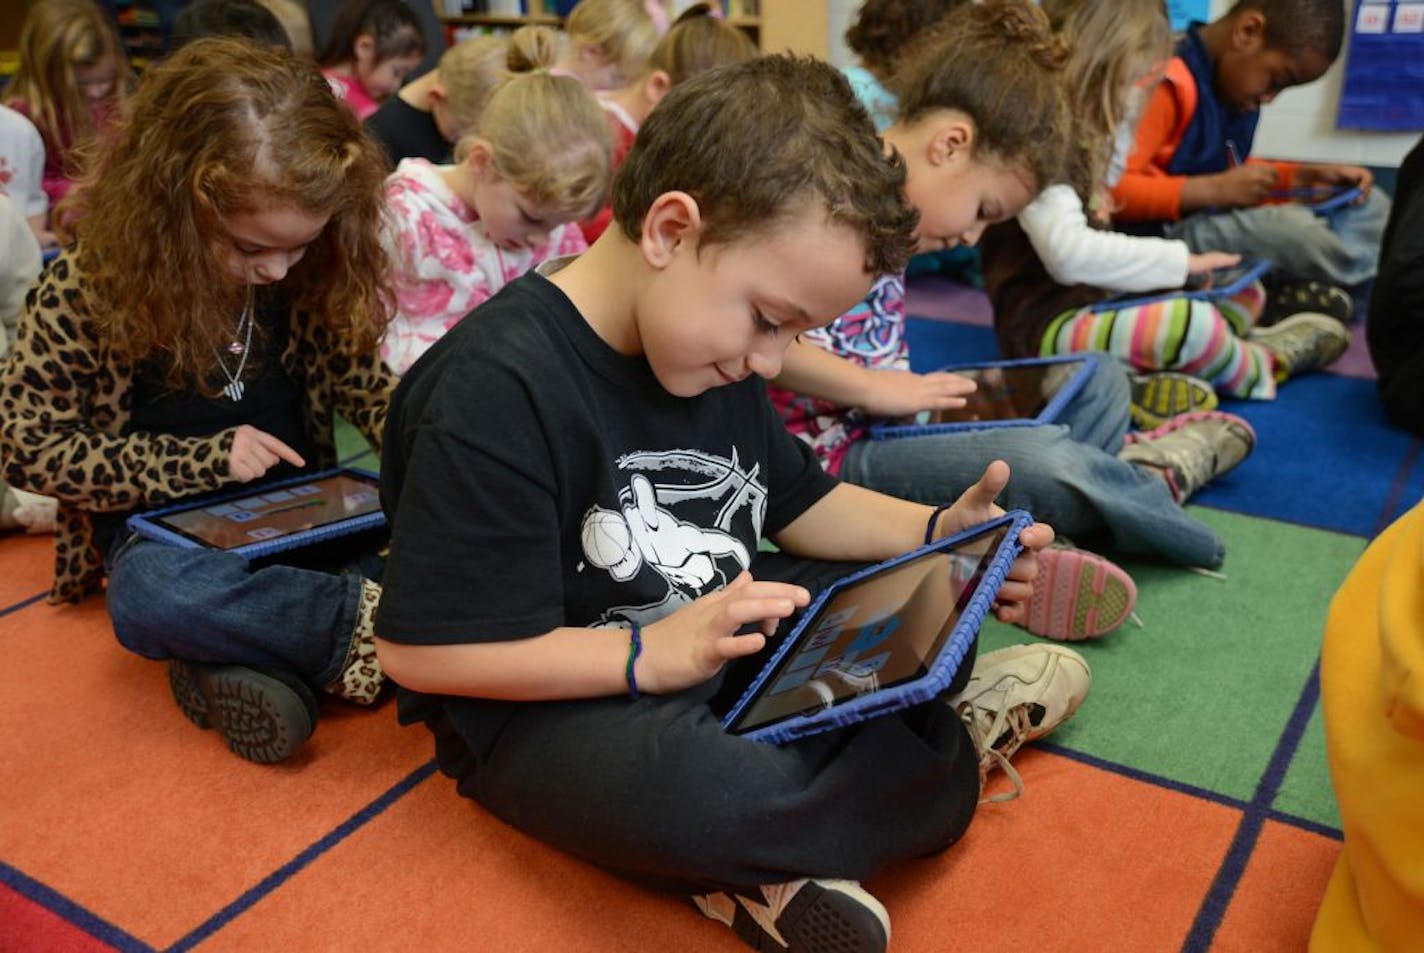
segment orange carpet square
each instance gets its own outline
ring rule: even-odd
[[[4,551],[4,572],[0,574],[0,611],[20,602],[48,592],[52,582],[54,566],[54,537],[49,535],[12,535],[4,536],[0,543]]]
[[[1306,949],[1314,918],[1341,847],[1338,840],[1273,821],[1267,821],[1211,948],[1214,953],[1295,953]],[[1285,915],[1294,910],[1299,915]]]
[[[329,701],[316,734],[297,757],[280,766],[257,766],[231,755],[212,732],[201,731],[185,720],[169,696],[165,667],[127,652],[115,642],[101,599],[77,607],[36,604],[0,618],[0,639],[7,661],[0,669],[0,737],[29,741],[4,746],[0,809],[0,855],[8,864],[145,942],[162,947],[181,937],[390,788],[431,756],[428,739],[398,727],[390,704],[372,712]]]

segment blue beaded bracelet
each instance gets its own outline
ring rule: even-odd
[[[626,679],[630,697],[634,699],[639,698],[639,692],[636,680],[634,668],[636,662],[642,651],[641,626],[636,622],[632,622],[630,632],[630,645],[629,654],[626,665]]]

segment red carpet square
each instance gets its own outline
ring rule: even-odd
[[[1213,953],[1297,953],[1307,947],[1314,918],[1341,847],[1337,840],[1283,824],[1267,821],[1212,946]]]

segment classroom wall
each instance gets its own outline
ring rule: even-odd
[[[1419,138],[1420,133],[1376,133],[1335,129],[1335,121],[1343,78],[1344,54],[1323,78],[1309,85],[1288,90],[1263,111],[1255,146],[1256,154],[1301,161],[1329,161],[1395,167]],[[860,5],[860,0],[828,0],[830,10],[829,47],[832,62],[842,66],[854,63],[854,56],[845,48],[843,36]],[[1213,18],[1231,7],[1234,0],[1212,0],[1210,8]],[[1350,0],[1352,25],[1357,0]]]

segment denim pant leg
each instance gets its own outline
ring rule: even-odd
[[[297,675],[319,689],[331,683],[341,671],[354,630],[363,580],[357,573],[335,574],[275,564],[254,570],[242,557],[227,553],[182,548],[133,537],[114,554],[109,576],[107,604],[117,637],[126,648],[151,659],[174,659],[282,670]]]
[[[1194,214],[1170,227],[1168,237],[1185,241],[1193,252],[1224,251],[1271,259],[1280,272],[1294,277],[1320,280],[1349,288],[1375,275],[1380,243],[1390,204],[1387,197],[1374,193],[1362,205],[1345,208],[1323,218],[1302,205],[1290,204]]]
[[[1058,423],[1067,426],[1074,440],[1116,455],[1123,445],[1123,440],[1130,427],[1130,386],[1127,366],[1114,355],[1104,352],[1092,352],[1084,355],[1098,358],[1096,370],[1059,416]]]
[[[1177,506],[1163,480],[1096,447],[1073,440],[1067,427],[1057,425],[1037,427],[1011,427],[877,441],[866,439],[853,445],[846,456],[839,476],[846,481],[895,496],[931,504],[952,500],[979,479],[988,461],[1003,458],[1011,468],[1010,482],[998,501],[1006,508],[1024,508],[1071,539],[1108,532],[1115,546],[1126,553],[1159,555],[1178,564],[1217,567],[1224,559],[1224,546],[1212,530]]]

